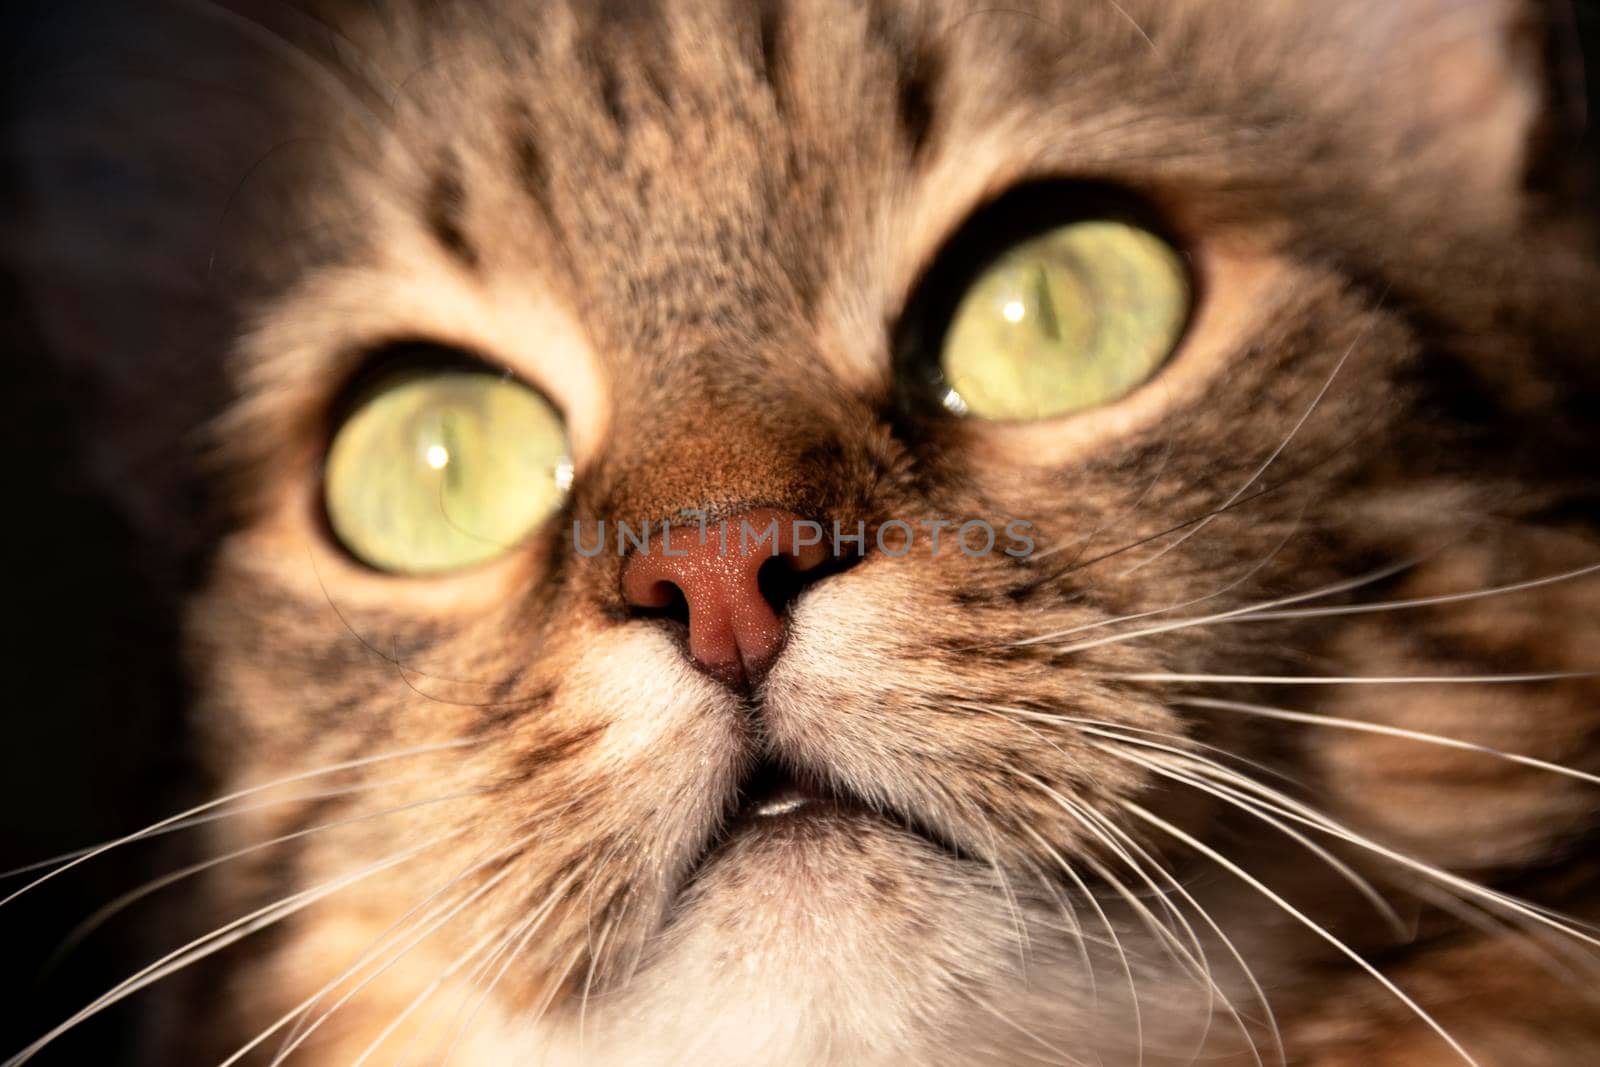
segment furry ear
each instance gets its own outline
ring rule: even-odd
[[[1577,20],[1572,0],[1360,0],[1338,5],[1339,37],[1347,46],[1351,74],[1386,86],[1389,147],[1401,159],[1421,154],[1447,156],[1437,160],[1463,181],[1464,186],[1440,195],[1505,197],[1537,186],[1575,192],[1584,113],[1583,82]]]

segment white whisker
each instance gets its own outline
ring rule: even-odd
[[[1102,675],[1107,678],[1124,681],[1168,683],[1300,685],[1469,684],[1518,684],[1593,678],[1600,676],[1598,671],[1561,671],[1517,674],[1406,676],[1278,676],[1148,672]]]
[[[351,873],[299,892],[231,921],[153,962],[119,983],[9,1059],[1,1067],[18,1067],[73,1027],[146,987],[238,941],[272,925],[347,887],[408,860],[444,842],[468,832],[468,827],[434,838]]]
[[[1091,996],[1098,1005],[1098,992],[1093,963],[1088,947],[1090,938],[1085,932],[1074,905],[1059,889],[1054,878],[1042,867],[1031,859],[1020,860],[1034,877],[1043,891],[1048,894],[1062,915],[1066,931],[1073,936],[1078,946],[1080,961],[1090,985]],[[1110,948],[1108,940],[1095,938],[1095,943]]]
[[[1219,996],[1240,1029],[1258,1067],[1262,1067],[1260,1054],[1253,1037],[1239,1012],[1212,977],[1203,946],[1192,927],[1166,899],[1166,895],[1154,884],[1128,849],[1142,856],[1159,875],[1171,885],[1173,890],[1190,904],[1201,918],[1220,939],[1239,966],[1266,1015],[1280,1064],[1286,1062],[1286,1054],[1274,1012],[1253,972],[1230,939],[1199,904],[1167,870],[1117,826],[1087,806],[1067,799],[1039,779],[1029,776],[1028,780],[1057,802],[1064,810],[1099,839],[1135,871],[1183,926],[1192,940],[1200,959],[1188,958],[1198,964],[1197,974],[1206,984],[1209,997]],[[1097,874],[1123,896],[1156,932],[1159,940],[1170,934],[1104,867],[1087,859],[1096,869]],[[1046,847],[1081,889],[1084,885],[1052,848]],[[977,710],[999,715],[997,710],[979,705],[970,705]],[[1107,832],[1127,843],[1126,849],[1106,837]],[[1092,980],[1092,968],[1084,947],[1086,968]],[[1059,749],[1050,739],[1039,735],[1046,744]],[[1030,834],[1043,845],[1042,837],[1030,830]],[[1208,1033],[1210,1022],[1209,1011],[1215,1009],[1208,1004]],[[1178,946],[1183,955],[1188,956],[1187,951]],[[1099,910],[1091,894],[1090,901]],[[1201,1043],[1206,1039],[1203,1033]]]
[[[1194,949],[1193,953],[1140,901],[1103,865],[1087,856],[1080,858],[1127,903],[1179,963],[1189,968],[1204,986],[1208,997],[1206,1026],[1201,1041],[1208,1035],[1215,1012],[1216,1000],[1220,998],[1248,1040],[1248,1031],[1231,1001],[1216,983],[1205,950],[1193,928],[1150,877],[1140,862],[1111,836],[1115,830],[1087,806],[1069,800],[1034,778],[1032,784],[1042,789],[1136,874],[1186,932]],[[1261,1066],[1258,1054],[1256,1064]]]
[[[1162,459],[1155,472],[1136,498],[1117,513],[1101,521],[1097,526],[1081,537],[1035,552],[1028,557],[1029,563],[1036,563],[1071,548],[1080,548],[1080,555],[1103,532],[1117,522],[1135,513],[1149,496],[1164,475],[1173,453],[1174,433],[1169,429],[1163,447]]]
[[[1151,738],[1164,743],[1181,743],[1189,750],[1209,752],[1272,777],[1286,778],[1282,771],[1215,745],[1196,741],[1184,736],[1158,730],[1107,720],[1037,711],[1005,705],[955,701],[952,706],[982,713],[1002,715],[1017,719],[1050,724],[1071,726],[1077,732],[1118,741],[1134,741],[1139,738]]]
[[[213,811],[154,829],[139,832],[138,840],[149,840],[231,818],[301,803],[308,803],[373,791],[386,787],[424,780],[416,778],[400,778],[365,782],[347,787],[294,794],[286,797],[230,807],[220,811]],[[64,862],[86,856],[107,843],[103,843],[79,848],[18,867],[0,873],[0,880],[51,867]]]
[[[1144,1046],[1144,1026],[1138,991],[1131,962],[1113,924],[1095,896],[1073,866],[1061,855],[1059,851],[1032,828],[1023,823],[1022,828],[1049,857],[1058,865],[1084,896],[1105,929],[1125,975],[1130,995],[1130,1001],[1141,1065]]]
[[[1597,785],[1600,785],[1600,776],[1560,764],[1442,735],[1382,724],[1241,702],[1193,697],[1174,701],[1181,705],[1233,711],[1269,719],[1390,736],[1479,754]]]
[[[1600,939],[1586,932],[1567,917],[1551,910],[1496,891],[1383,845],[1357,832],[1327,815],[1257,781],[1204,761],[1196,761],[1193,769],[1207,776],[1222,776],[1224,780],[1269,802],[1283,817],[1324,832],[1458,891],[1465,896],[1487,903],[1600,949]]]
[[[143,829],[81,852],[57,868],[19,888],[0,901],[1,907],[65,872],[111,850],[154,835],[180,821],[223,806],[237,800],[290,784],[392,760],[473,746],[483,743],[481,739],[470,739],[410,748],[382,755],[359,758],[287,776],[231,793],[161,820]]]
[[[418,808],[483,794],[492,790],[480,789],[455,793],[326,822],[275,837],[171,872],[125,894],[97,910],[75,928],[52,958],[63,955],[109,919],[140,899],[171,885],[218,866],[277,845],[327,831],[401,813]]]
[[[1388,924],[1398,939],[1405,941],[1411,932],[1389,902],[1363,877],[1346,863],[1310,838],[1269,813],[1277,809],[1243,796],[1236,791],[1162,764],[1157,760],[1143,758],[1129,752],[1117,750],[1111,746],[1102,746],[1102,750],[1117,757],[1131,760],[1159,775],[1191,786],[1253,815],[1287,836],[1315,855],[1362,895]],[[1230,781],[1247,779],[1197,758],[1193,764],[1221,772]]]
[[[1086,1065],[1086,1061],[1071,1055],[1063,1049],[1026,1027],[991,1003],[986,997],[971,996],[970,1001],[1004,1025],[1012,1029],[1058,1058],[1056,1062],[1069,1065]]]
[[[273,1063],[277,1063],[304,1039],[301,1029],[305,1022],[304,1016],[330,991],[352,975],[399,937],[404,936],[402,928],[412,916],[427,908],[440,897],[462,881],[488,866],[520,851],[538,838],[539,834],[536,830],[519,838],[509,844],[479,851],[463,868],[428,892],[380,932],[365,951],[339,975],[308,999],[306,1003],[291,1012],[260,1037],[257,1041],[283,1025],[291,1018],[298,1015],[301,1019],[285,1038]],[[440,905],[410,925],[411,930],[426,922],[445,905]],[[567,804],[551,813],[551,817],[560,815],[573,803],[578,802],[576,797]],[[313,1030],[331,1013],[331,1009],[310,1026]]]
[[[1429,1013],[1401,988],[1357,952],[1316,922],[1297,909],[1284,898],[1240,866],[1190,834],[1147,810],[1136,802],[1124,799],[1121,805],[1133,815],[1178,840],[1237,877],[1349,959],[1378,982],[1448,1044],[1464,1062],[1474,1067],[1481,1067],[1477,1060]]]
[[[1171,887],[1172,892],[1184,900],[1217,937],[1237,964],[1254,996],[1263,1009],[1279,1064],[1287,1064],[1287,1053],[1274,1012],[1263,988],[1236,945],[1171,871],[1134,840],[1131,834],[1103,815],[1082,805],[1105,829],[1125,843],[1126,847],[1142,857],[1152,870]],[[1207,979],[1213,990],[1222,1000],[1249,1046],[1253,1060],[1260,1067],[1262,1063],[1259,1050],[1246,1023],[1231,1001],[1207,974]],[[1196,1056],[1203,1049],[1204,1034],[1195,1051]]]
[[[1590,575],[1600,573],[1600,563],[1539,578],[1473,591],[1372,603],[1258,613],[1250,616],[1250,621],[1336,616],[1390,611],[1463,602],[1510,594],[1575,580]]]
[[[474,1003],[470,1011],[454,1031],[439,1066],[446,1067],[453,1057],[459,1042],[479,1013],[500,981],[531,941],[568,888],[576,881],[579,872],[575,871],[548,893],[543,904],[513,926],[494,953],[489,958],[484,972],[514,939],[515,944]]]
[[[306,1013],[330,992],[356,973],[368,961],[383,953],[387,947],[409,935],[411,940],[301,1029],[275,1054],[267,1067],[278,1067],[347,1003],[468,906],[485,895],[516,869],[508,864],[455,903],[439,905],[391,938],[384,938],[380,944],[368,948],[361,957],[301,1004],[287,1013],[217,1067],[231,1067],[259,1043],[293,1019]],[[435,899],[450,887],[496,860],[514,852],[535,835],[529,837],[463,870],[426,898],[424,902]]]
[[[1218,508],[1171,543],[1147,558],[1121,572],[1117,577],[1122,579],[1157,561],[1200,532],[1218,516],[1233,506],[1266,472],[1288,447],[1318,408],[1354,351],[1370,330],[1370,323],[1365,323],[1339,359],[1308,406],[1278,445],[1247,480]]]
[[[408,1018],[457,972],[493,941],[500,931],[492,930],[474,943],[453,961],[411,1000],[379,1033],[350,1066],[362,1067],[371,1057]]]
[[[1260,611],[1335,595],[1382,581],[1416,565],[1416,561],[1411,560],[1382,568],[1356,578],[1333,583],[1315,590],[1270,601],[1195,618],[1182,619],[1166,624],[1121,633],[1065,646],[1056,651],[1069,653],[1143,636],[1185,629],[1248,616]],[[1018,647],[1048,642],[1076,633],[1166,612],[1189,604],[1167,608],[1079,626],[1014,642]],[[1231,589],[1232,585],[1200,599],[1209,599]],[[1254,569],[1237,580],[1241,583],[1254,573]]]

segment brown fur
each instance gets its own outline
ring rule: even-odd
[[[224,296],[245,315],[226,363],[239,399],[207,432],[228,528],[187,618],[201,764],[222,793],[363,757],[461,743],[268,793],[370,785],[349,795],[265,806],[207,830],[215,854],[335,823],[220,866],[180,893],[191,934],[411,849],[425,849],[176,978],[168,1018],[158,1063],[212,1063],[334,980],[319,1010],[356,986],[335,976],[436,904],[471,901],[341,1005],[291,1062],[349,1063],[419,996],[426,1001],[377,1056],[436,1055],[468,1017],[455,1063],[1091,1063],[1274,1062],[1265,991],[1291,1064],[1459,1063],[1443,1039],[1349,959],[1207,854],[1214,848],[1390,977],[1483,1065],[1581,1065],[1600,1059],[1594,947],[1334,834],[1283,821],[1371,879],[1404,920],[1396,932],[1327,860],[1272,824],[1152,769],[1216,754],[1372,843],[1577,919],[1600,919],[1600,886],[1589,864],[1598,786],[1459,748],[1256,715],[1221,703],[1267,706],[1440,735],[1600,774],[1600,582],[1590,576],[1496,596],[1409,608],[1160,626],[1306,594],[1404,563],[1390,578],[1289,607],[1361,606],[1487,590],[1600,562],[1592,469],[1597,261],[1537,10],[1505,0],[1230,4],[1224,2],[981,4],[656,2],[349,6],[329,28],[268,12],[275,79],[252,87],[302,131],[221,251],[250,269]],[[1061,190],[1115,187],[1152,206],[1193,258],[1203,295],[1181,351],[1153,383],[1111,408],[1030,426],[961,422],[907,399],[895,350],[939,249],[976,209],[1020,183],[1049,180]],[[423,581],[374,575],[332,544],[320,515],[319,467],[344,386],[390,344],[447,344],[516,370],[566,412],[578,475],[568,509],[516,551],[477,572]],[[627,616],[616,556],[577,557],[570,525],[760,505],[853,525],[959,516],[1024,517],[1036,525],[1040,556],[875,555],[812,586],[792,606],[787,647],[757,694],[736,695],[691,668],[671,627]],[[883,815],[708,849],[743,776],[765,753],[881,809]],[[1178,684],[1148,675],[1439,677],[1549,672],[1581,676],[1501,684]],[[544,920],[497,979],[454,963],[538,911]],[[164,493],[126,485],[130,505],[162,514]]]

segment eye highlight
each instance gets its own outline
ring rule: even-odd
[[[324,485],[326,514],[336,536],[352,554],[373,567],[397,574],[423,576],[463,569],[502,556],[560,507],[572,478],[562,417],[542,395],[519,381],[483,371],[458,369],[390,373],[364,394],[336,432],[327,458]]]
[[[1116,219],[1083,219],[1013,244],[988,266],[960,296],[943,336],[936,378],[944,405],[958,414],[989,420],[1014,421],[1047,419],[1107,404],[1124,396],[1153,376],[1178,344],[1190,310],[1191,292],[1185,261],[1172,246],[1145,228]]]

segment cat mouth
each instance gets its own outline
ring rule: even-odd
[[[852,797],[842,796],[810,775],[791,772],[774,761],[761,759],[740,784],[737,797],[728,821],[730,829],[745,825],[770,825],[771,821],[791,817],[795,820],[802,820],[825,810],[856,807],[866,812],[866,806]]]
[[[742,779],[721,824],[705,845],[691,870],[700,871],[739,838],[761,834],[799,839],[810,833],[825,834],[846,825],[851,832],[863,832],[874,824],[884,831],[901,831],[951,858],[962,861],[982,862],[934,825],[910,814],[876,803],[840,787],[814,772],[794,769],[770,758],[761,758]]]

